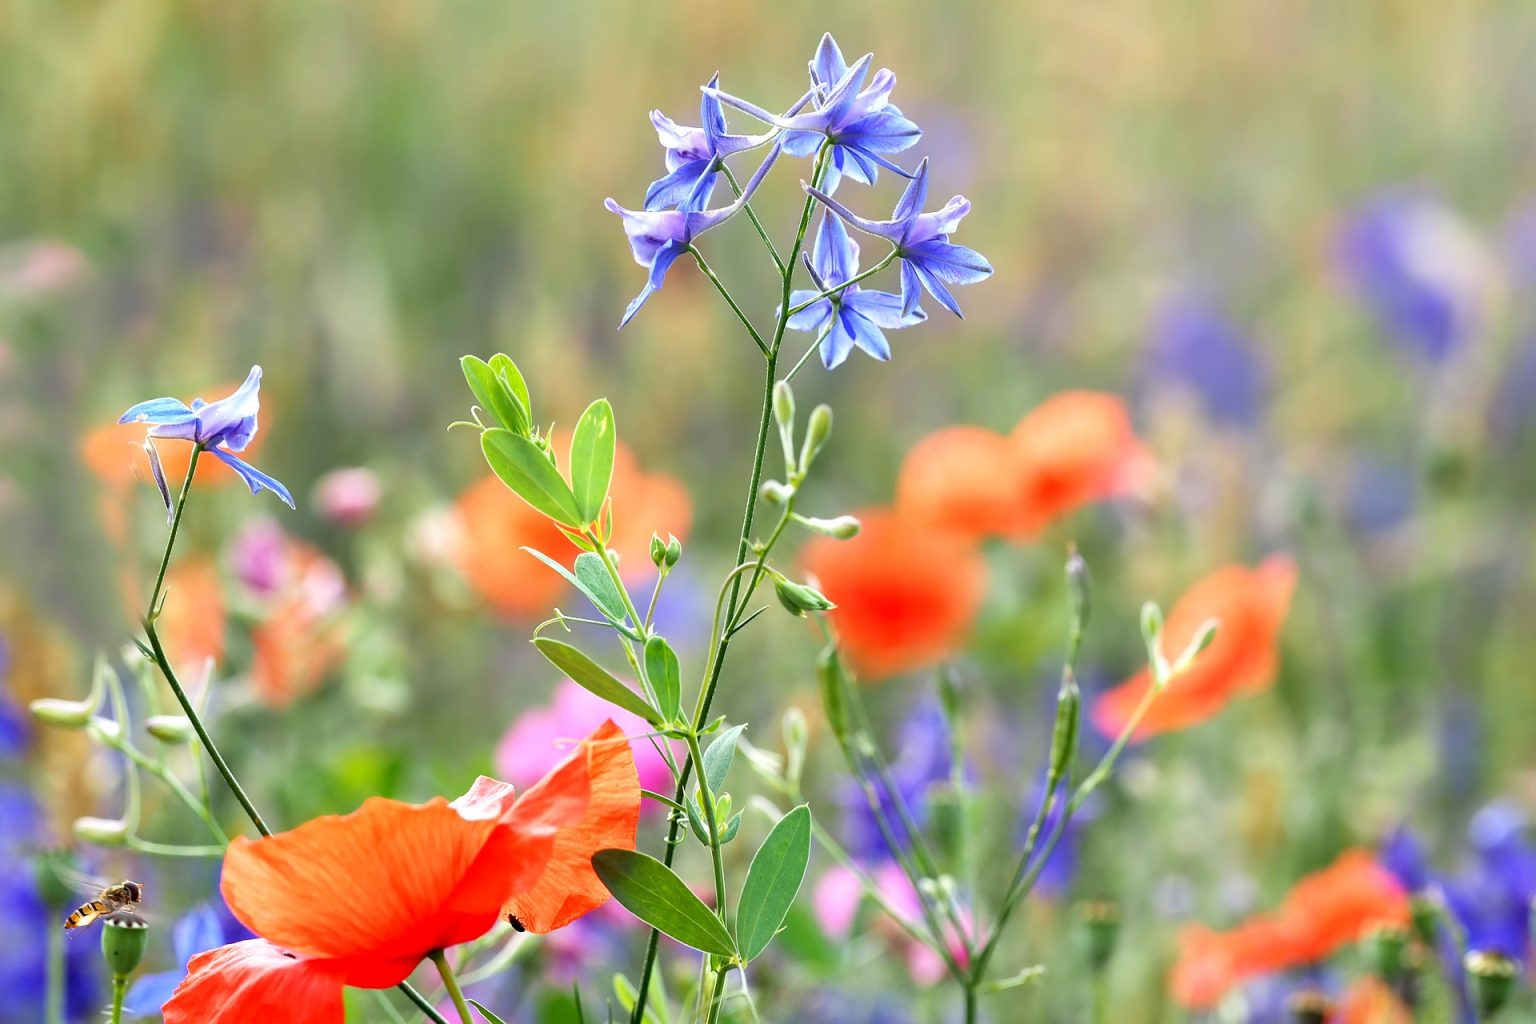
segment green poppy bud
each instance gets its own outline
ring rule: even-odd
[[[830,438],[832,432],[833,416],[830,406],[822,403],[814,409],[809,417],[806,434],[800,454],[800,472],[805,473]]]
[[[1410,936],[1406,929],[1395,924],[1385,923],[1370,929],[1361,943],[1367,958],[1377,976],[1388,983],[1395,981],[1403,972],[1406,953]]]
[[[679,539],[669,533],[668,540],[665,549],[665,563],[668,568],[675,566],[680,559],[682,552],[682,545]]]
[[[34,861],[34,874],[39,894],[47,907],[58,909],[72,908],[79,902],[77,890],[66,879],[66,873],[74,869],[75,861],[68,851],[61,850],[43,853]]]
[[[802,525],[815,532],[840,540],[847,540],[856,537],[862,528],[858,518],[849,514],[832,518],[796,517]]]
[[[658,533],[653,532],[649,546],[649,556],[655,566],[662,567],[665,561],[666,545]]]
[[[1111,960],[1117,944],[1120,922],[1120,915],[1117,905],[1109,901],[1096,900],[1081,904],[1079,908],[1085,956],[1091,970],[1096,973],[1102,972]]]
[[[191,722],[186,717],[178,715],[155,715],[147,718],[144,723],[146,731],[156,739],[168,744],[180,744],[188,742],[193,734]]]
[[[106,918],[103,923],[101,938],[102,954],[114,979],[126,978],[137,969],[146,950],[149,928],[142,918],[127,913],[120,913]]]
[[[41,723],[59,728],[76,730],[84,728],[88,724],[95,709],[95,701],[76,701],[54,698],[41,698],[30,702],[29,711],[33,718]]]
[[[1487,1020],[1504,1007],[1513,992],[1519,973],[1519,964],[1498,952],[1473,950],[1466,955],[1464,964],[1474,999],[1478,1005],[1480,1017]]]
[[[835,605],[818,591],[808,586],[795,583],[781,576],[775,575],[774,580],[775,593],[782,606],[796,616],[802,616],[808,612],[819,612],[833,609]]]
[[[73,822],[72,831],[75,837],[84,842],[103,847],[120,847],[126,843],[129,828],[125,821],[95,817],[80,817]]]

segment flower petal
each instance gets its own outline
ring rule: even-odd
[[[292,509],[296,509],[296,504],[287,487],[272,477],[222,448],[216,447],[209,450],[214,456],[235,470],[247,484],[254,496],[264,489],[271,491]]]
[[[926,202],[928,190],[928,161],[926,156],[920,163],[918,168],[896,205],[892,217],[894,222],[900,223],[904,226],[919,216]]]
[[[556,835],[549,862],[535,884],[516,893],[504,908],[529,931],[543,933],[559,928],[603,904],[610,896],[591,866],[591,857],[602,848],[634,848],[641,804],[640,787],[630,743],[618,726],[607,720],[566,761],[520,799],[512,815],[518,821],[531,814],[547,819],[550,810],[569,803],[567,792],[583,788],[587,794],[580,820],[564,825]]]
[[[920,257],[904,259],[903,294],[904,309],[908,301],[906,271],[909,267],[925,289],[943,306],[958,317],[963,317],[958,302],[939,277],[933,273]]]
[[[290,1024],[342,1024],[345,1018],[342,984],[316,961],[297,958],[260,938],[221,947],[193,958],[188,974],[163,1008],[165,1024],[266,1024],[277,1019]],[[339,902],[332,893],[331,902]]]
[[[813,259],[818,274],[827,288],[837,287],[856,275],[858,268],[858,247],[851,240],[840,218],[827,211],[823,215],[813,250]]]
[[[196,418],[195,411],[178,399],[171,397],[163,397],[136,404],[123,413],[118,420],[119,424],[137,423],[158,424],[174,424],[183,423]]]
[[[819,43],[815,55],[809,63],[810,76],[813,84],[825,87],[829,87],[840,80],[848,71],[848,66],[838,45],[830,33],[825,33]]]
[[[879,328],[853,308],[845,305],[839,312],[840,323],[853,339],[855,345],[877,360],[890,361],[891,351],[887,340]]]
[[[974,250],[935,238],[904,248],[903,253],[904,257],[917,262],[920,268],[948,283],[959,285],[975,283],[991,275],[993,271],[988,261]]]
[[[684,244],[674,240],[667,242],[658,249],[651,264],[647,282],[626,309],[619,325],[620,330],[630,321],[653,293],[661,288],[667,272],[676,260],[685,250]]]
[[[712,159],[705,159],[684,161],[669,174],[651,183],[647,190],[644,202],[644,211],[662,211],[677,207],[687,199],[702,175],[711,167]]]
[[[805,191],[816,198],[846,222],[867,233],[886,238],[896,243],[900,242],[904,225],[896,221],[875,221],[859,216],[826,193],[809,185],[804,185]]]
[[[956,195],[951,198],[940,210],[928,213],[922,213],[915,218],[905,240],[909,246],[952,233],[957,230],[961,220],[971,211],[971,204],[964,196]]]
[[[828,299],[822,299],[800,311],[791,315],[786,325],[789,329],[803,332],[816,333],[823,329],[832,313],[832,302]],[[813,298],[820,293],[807,290],[795,290],[790,297],[790,305],[793,307]]]
[[[854,309],[882,329],[898,329],[926,322],[927,314],[920,308],[916,308],[910,313],[903,313],[903,300],[901,296],[886,292],[860,289],[844,295],[842,302],[844,306]]]
[[[197,439],[211,446],[222,445],[235,453],[244,450],[256,432],[259,407],[259,390],[263,372],[259,365],[253,365],[245,381],[234,393],[222,399],[205,405],[198,410],[199,430]]]

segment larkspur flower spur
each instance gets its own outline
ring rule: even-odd
[[[787,324],[788,329],[817,333],[828,330],[819,347],[823,363],[829,370],[842,363],[856,346],[877,360],[891,359],[891,349],[882,331],[915,325],[926,320],[926,314],[919,308],[904,313],[901,296],[881,291],[863,290],[856,283],[841,287],[858,274],[859,247],[849,236],[841,220],[827,213],[820,227],[808,266],[816,291],[796,290],[790,297],[792,306],[797,306],[824,292],[836,290],[836,294],[814,302],[790,317]]]

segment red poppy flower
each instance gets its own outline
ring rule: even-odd
[[[343,987],[326,969],[323,961],[299,958],[262,939],[251,939],[197,954],[188,962],[188,973],[163,1010],[166,1022],[190,1021],[283,1021],[289,1024],[331,1024],[344,1020]]]
[[[441,798],[417,806],[375,797],[351,815],[317,818],[289,832],[265,838],[235,840],[226,855],[220,890],[235,916],[262,939],[264,947],[225,947],[222,958],[198,963],[164,1008],[167,1024],[198,1021],[244,1024],[267,1021],[278,990],[318,990],[326,978],[339,997],[341,985],[380,989],[400,983],[430,953],[481,937],[503,913],[512,913],[531,931],[560,927],[607,898],[588,862],[597,849],[634,846],[641,794],[627,740],[611,722],[601,727],[542,782],[517,797],[509,785],[484,778],[452,804]],[[334,1015],[304,1017],[304,1021],[341,1021],[338,997]],[[292,956],[298,966],[275,962]]]
[[[1180,598],[1167,618],[1163,649],[1170,658],[1182,652],[1209,618],[1221,620],[1214,642],[1154,702],[1137,731],[1138,738],[1190,726],[1214,716],[1231,698],[1259,691],[1272,684],[1278,668],[1277,636],[1286,618],[1297,575],[1295,564],[1285,556],[1271,556],[1253,571],[1243,566],[1226,566],[1199,580]],[[1144,670],[1097,701],[1092,717],[1097,728],[1108,736],[1118,735],[1151,684],[1149,671]]]
[[[549,519],[514,494],[496,477],[490,474],[462,493],[456,506],[462,534],[456,545],[455,560],[473,589],[499,613],[512,618],[544,617],[565,591],[566,583],[555,573],[521,548],[531,547],[570,565],[578,550]],[[653,531],[687,538],[692,519],[692,504],[682,484],[667,475],[643,472],[628,447],[618,446],[610,491],[613,511],[613,532],[608,544],[619,554],[621,568],[627,578],[650,571],[649,540]],[[553,440],[557,451],[564,449],[559,437]]]
[[[1021,497],[1024,485],[1022,464],[1009,438],[982,427],[961,425],[941,429],[919,441],[904,457],[897,485],[897,505],[903,513],[969,538],[980,539],[990,536],[1012,536],[1022,533],[1025,523]]]
[[[1087,391],[1068,391],[1054,395],[1022,418],[1009,436],[1019,462],[1022,486],[1018,527],[1025,535],[1037,534],[1051,522],[1091,502],[1141,489],[1150,477],[1151,459],[1135,434],[1123,401],[1112,394]]]
[[[281,709],[314,689],[345,659],[348,623],[343,616],[347,599],[346,582],[339,567],[316,548],[283,535],[277,560],[281,563],[271,592],[266,596],[261,617],[250,633],[253,650],[251,673],[254,690],[266,705]]]
[[[1233,988],[1259,976],[1321,961],[1340,949],[1356,942],[1367,929],[1380,924],[1407,925],[1409,916],[1409,899],[1393,877],[1366,850],[1350,850],[1342,854],[1333,864],[1300,880],[1275,913],[1257,916],[1228,931],[1222,933],[1198,926],[1185,930],[1179,937],[1179,955],[1170,978],[1170,991],[1180,1004],[1192,1009],[1211,1009]]]
[[[961,644],[980,607],[986,586],[986,565],[973,546],[949,533],[886,508],[861,510],[862,531],[846,542],[820,536],[807,545],[803,561],[826,595],[838,606],[830,613],[848,659],[867,678],[877,679],[930,664],[945,657]]]

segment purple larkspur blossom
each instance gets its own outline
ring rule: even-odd
[[[234,455],[246,448],[258,431],[259,393],[262,371],[260,365],[252,367],[245,382],[231,395],[210,403],[198,397],[190,406],[175,398],[165,397],[138,403],[127,410],[119,419],[119,424],[140,423],[149,425],[148,437],[152,438],[186,440],[201,446],[234,470],[247,484],[253,494],[269,489],[291,508],[296,507],[290,492],[283,484]],[[157,481],[165,494],[166,488],[162,479]]]
[[[695,208],[692,202],[677,210],[628,210],[611,198],[605,200],[605,208],[621,217],[635,262],[648,269],[648,281],[627,308],[619,325],[624,327],[653,293],[661,288],[668,271],[677,258],[685,253],[697,237],[727,220],[742,209],[778,157],[780,147],[774,146],[744,188],[742,194],[730,205],[712,210]]]
[[[1242,330],[1215,304],[1194,293],[1183,293],[1169,300],[1155,317],[1147,344],[1145,363],[1148,375],[1158,382],[1185,390],[1197,398],[1208,416],[1215,422],[1250,426],[1259,415],[1265,386],[1265,369]]]
[[[923,289],[958,317],[962,315],[958,303],[945,285],[972,284],[992,274],[992,267],[979,252],[949,242],[949,236],[971,208],[970,201],[956,194],[938,211],[922,212],[928,193],[928,164],[926,157],[895,206],[891,220],[875,221],[859,216],[825,192],[807,184],[804,188],[851,226],[890,241],[901,263],[902,313],[908,314],[915,310]]]
[[[1423,194],[1397,190],[1372,198],[1345,220],[1337,245],[1343,272],[1382,327],[1395,340],[1434,363],[1448,357],[1481,328],[1492,265],[1484,246],[1466,223],[1444,205]]]
[[[716,176],[722,168],[724,159],[768,143],[779,133],[777,129],[757,135],[732,135],[728,131],[722,104],[715,91],[719,78],[717,73],[704,88],[698,127],[680,125],[659,110],[651,110],[650,117],[664,150],[668,174],[650,184],[646,193],[644,210],[655,211],[683,207],[702,210],[712,194]],[[810,98],[808,94],[788,112],[793,115]]]
[[[840,801],[845,809],[848,850],[860,861],[873,864],[891,859],[895,856],[880,826],[880,818],[884,817],[892,838],[903,851],[911,842],[902,827],[897,805],[898,800],[919,828],[927,822],[930,812],[929,792],[951,778],[952,762],[947,720],[938,701],[931,699],[919,702],[901,723],[897,736],[898,757],[890,764],[891,786],[876,775],[870,781],[881,806],[878,815],[860,786],[849,779],[840,790]]]
[[[749,101],[721,91],[711,82],[705,93],[784,131],[783,149],[794,157],[814,156],[824,144],[831,146],[820,187],[829,194],[835,191],[843,175],[864,184],[874,184],[881,166],[909,178],[911,174],[889,160],[885,154],[900,152],[916,144],[923,131],[888,100],[897,80],[893,72],[882,67],[865,85],[873,55],[867,54],[850,67],[830,33],[824,35],[809,66],[815,108],[805,113],[777,115]]]
[[[819,348],[824,367],[831,369],[842,363],[855,346],[877,360],[890,360],[891,350],[882,330],[912,326],[927,319],[920,307],[904,314],[901,296],[887,292],[861,289],[857,283],[841,287],[859,273],[859,247],[848,234],[840,219],[825,213],[808,264],[815,290],[797,290],[790,295],[791,306],[798,306],[823,293],[837,289],[836,294],[815,302],[790,317],[786,326],[793,330],[817,333],[827,331]]]

